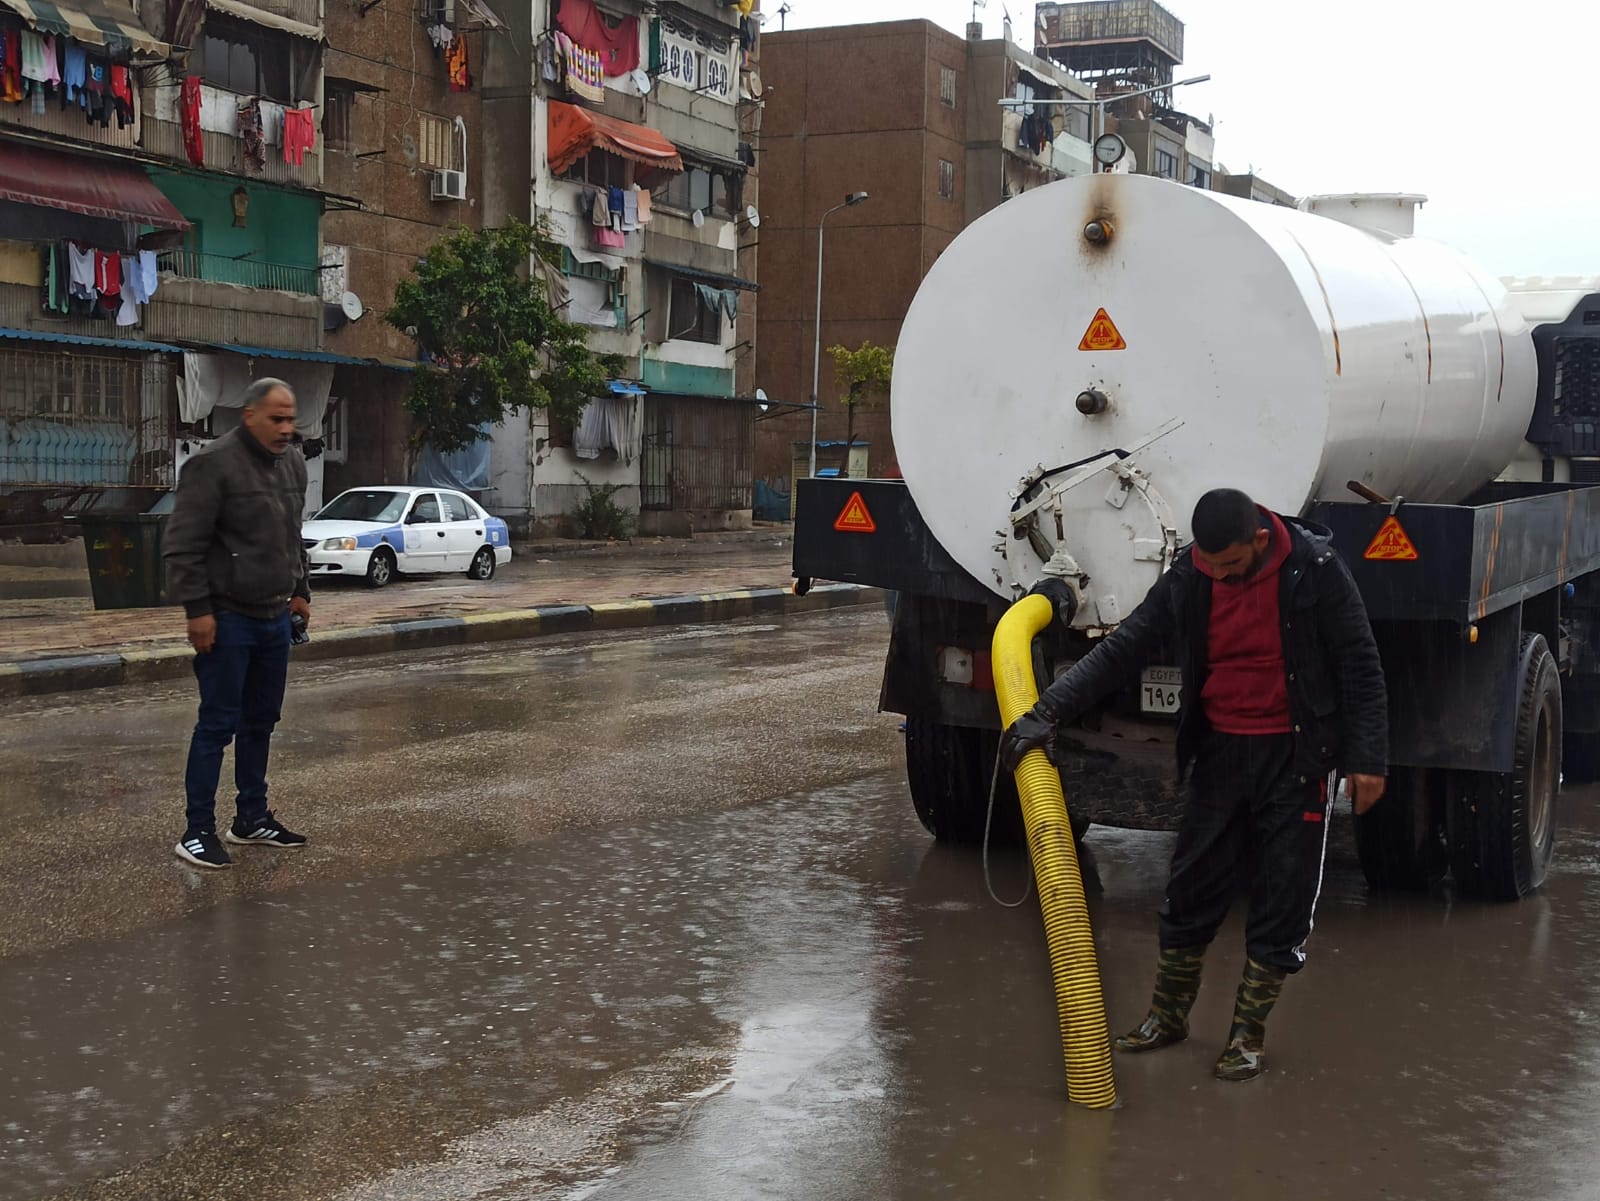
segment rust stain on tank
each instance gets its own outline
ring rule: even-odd
[[[1116,177],[1103,173],[1096,173],[1082,211],[1082,220],[1079,227],[1078,240],[1081,251],[1093,260],[1106,255],[1122,232],[1121,223],[1114,201],[1116,188],[1112,180]],[[1100,243],[1093,242],[1082,232],[1091,224],[1097,222],[1102,223],[1110,235]]]

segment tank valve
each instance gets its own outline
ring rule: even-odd
[[[1109,402],[1107,396],[1101,391],[1092,388],[1081,391],[1076,398],[1076,408],[1085,415],[1096,415],[1107,410]]]
[[[1110,222],[1102,219],[1090,221],[1084,228],[1084,237],[1091,244],[1101,246],[1108,244],[1112,238],[1113,228]]]

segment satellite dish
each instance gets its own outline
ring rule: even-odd
[[[347,318],[352,322],[359,320],[364,314],[364,304],[354,292],[344,291],[340,299],[340,307]]]
[[[764,413],[769,409],[768,397],[763,388],[757,388],[754,394],[759,406],[760,411]]]
[[[649,95],[653,86],[649,74],[643,68],[638,68],[631,73],[631,77],[637,89],[641,95]]]
[[[748,74],[745,84],[746,89],[752,99],[760,99],[764,92],[764,85],[758,72],[752,69]]]
[[[752,228],[759,228],[761,221],[760,214],[754,205],[749,205],[745,211],[745,218],[748,225]]]
[[[697,228],[702,228],[705,223],[705,215],[703,210],[698,209],[694,210],[691,218],[693,225]]]

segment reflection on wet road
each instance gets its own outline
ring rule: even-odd
[[[888,753],[878,769],[715,811],[663,813],[427,859],[404,868],[245,894],[115,936],[0,961],[0,1196],[406,1199],[1021,1198],[1109,1201],[1207,1197],[1561,1199],[1595,1196],[1600,1163],[1591,1138],[1599,1096],[1600,825],[1591,792],[1568,794],[1558,867],[1542,896],[1516,907],[1370,898],[1353,863],[1331,864],[1306,974],[1290,983],[1271,1027],[1268,1077],[1240,1087],[1211,1080],[1243,954],[1237,914],[1212,953],[1190,1044],[1118,1064],[1123,1108],[1096,1114],[1067,1107],[1038,908],[1002,910],[986,899],[977,856],[932,847],[916,825]],[[1113,1028],[1143,1015],[1169,836],[1097,829],[1088,838],[1098,879],[1090,893]],[[1002,893],[1021,887],[1023,859],[1006,851],[995,868]],[[786,738],[778,722],[763,754],[782,756]]]

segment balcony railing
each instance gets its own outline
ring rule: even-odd
[[[285,17],[306,24],[320,27],[323,23],[322,0],[241,0],[241,2],[251,8]]]
[[[158,263],[161,271],[181,278],[236,285],[254,289],[268,289],[314,296],[319,294],[318,270],[313,267],[296,266],[260,261],[250,257],[237,257],[195,252],[183,249],[158,251]]]
[[[298,166],[285,162],[278,147],[268,145],[263,174],[248,176],[269,183],[288,184],[315,189],[322,186],[322,141],[319,135],[316,148],[305,154],[303,164]],[[143,147],[151,153],[186,165],[188,160],[179,123],[146,115],[143,121]],[[239,140],[234,134],[205,130],[203,134],[204,168],[239,175],[244,174],[240,160]]]

